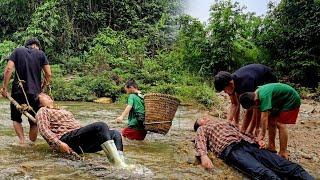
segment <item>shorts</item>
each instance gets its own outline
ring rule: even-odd
[[[300,107],[298,107],[292,110],[287,111],[283,111],[278,114],[278,122],[284,124],[295,124],[298,116],[299,110]]]
[[[121,135],[122,133],[122,136],[127,138],[131,140],[144,140],[145,136],[146,136],[147,132],[146,130],[138,130],[131,128],[128,127],[128,128],[123,129]]]
[[[21,119],[22,114],[11,102],[10,106],[11,114],[11,120],[14,121],[19,122],[17,123],[22,123],[22,117]],[[40,107],[39,106],[39,102],[37,96],[32,94],[28,94],[27,97],[30,105],[36,113],[38,111]],[[27,104],[26,101],[25,96],[22,94],[12,94],[12,98],[16,101],[21,105],[22,104]],[[34,117],[35,117],[35,113],[32,111],[27,111]],[[29,120],[29,124],[31,125],[35,125],[35,123],[33,121]]]

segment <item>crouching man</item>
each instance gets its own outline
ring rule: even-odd
[[[207,155],[208,151],[211,151],[217,154],[219,158],[223,159],[227,163],[239,169],[248,175],[255,179],[282,179],[285,177],[289,179],[315,179],[299,165],[289,161],[265,149],[261,149],[265,146],[264,141],[255,142],[253,138],[247,136],[241,133],[237,127],[227,122],[222,122],[218,120],[206,118],[201,118],[194,123],[194,130],[197,131],[195,142],[196,153],[200,158],[202,166],[208,169],[213,168],[212,162]]]
[[[81,126],[79,122],[75,119],[72,113],[63,109],[54,108],[54,104],[52,99],[47,95],[42,93],[38,95],[41,108],[40,108],[36,115],[37,122],[40,133],[43,137],[53,149],[65,153],[69,153],[73,152],[80,153],[93,153],[102,150],[104,150],[110,162],[122,167],[127,167],[123,159],[123,147],[121,135],[118,131],[114,130],[110,130],[106,124],[102,122],[98,122],[90,124],[86,126]]]

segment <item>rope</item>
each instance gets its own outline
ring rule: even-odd
[[[30,105],[26,94],[23,86],[23,83],[25,83],[25,81],[20,79],[19,75],[16,70],[16,74],[18,79],[18,85],[22,90],[23,93],[26,100],[27,106],[28,107],[24,109],[29,110],[30,110],[34,113],[36,114],[36,113]],[[22,106],[20,107],[24,107],[26,106]]]

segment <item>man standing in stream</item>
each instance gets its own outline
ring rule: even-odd
[[[5,69],[2,90],[2,95],[7,98],[8,94],[8,85],[13,72],[15,70],[14,80],[12,84],[12,92],[11,90],[12,98],[14,99],[20,104],[26,104],[31,106],[33,108],[28,112],[35,117],[35,113],[39,108],[37,97],[44,87],[49,84],[51,77],[51,70],[46,56],[44,52],[40,50],[41,46],[39,40],[35,37],[28,39],[25,43],[25,47],[16,48],[10,56]],[[15,131],[18,136],[20,144],[25,144],[25,139],[22,124],[21,113],[12,103],[10,107],[11,111],[11,118]],[[29,119],[30,129],[29,134],[29,138],[31,142],[35,142],[37,138],[37,125]],[[43,70],[45,75],[43,82],[41,82],[41,70]],[[18,86],[22,83],[22,87]]]

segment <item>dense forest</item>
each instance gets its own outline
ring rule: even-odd
[[[273,68],[280,80],[293,85],[303,91],[311,91],[320,92],[319,82],[320,64],[320,0],[283,0],[276,6],[270,2],[268,13],[262,17],[246,11],[239,3],[226,0],[213,2],[210,12],[210,19],[206,24],[183,13],[183,1],[179,0],[125,0],[121,1],[113,0],[35,0],[31,1],[19,0],[0,1],[0,56],[1,60],[0,67],[1,79],[8,55],[17,47],[22,46],[27,38],[36,37],[41,41],[42,47],[50,62],[53,71],[52,92],[55,100],[78,100],[91,101],[100,97],[110,97],[115,101],[124,100],[123,85],[125,81],[132,78],[137,80],[139,85],[143,92],[160,92],[174,95],[186,102],[195,102],[210,107],[217,101],[214,94],[214,89],[212,85],[213,77],[220,70],[232,71],[244,65],[252,63],[263,63]]]

